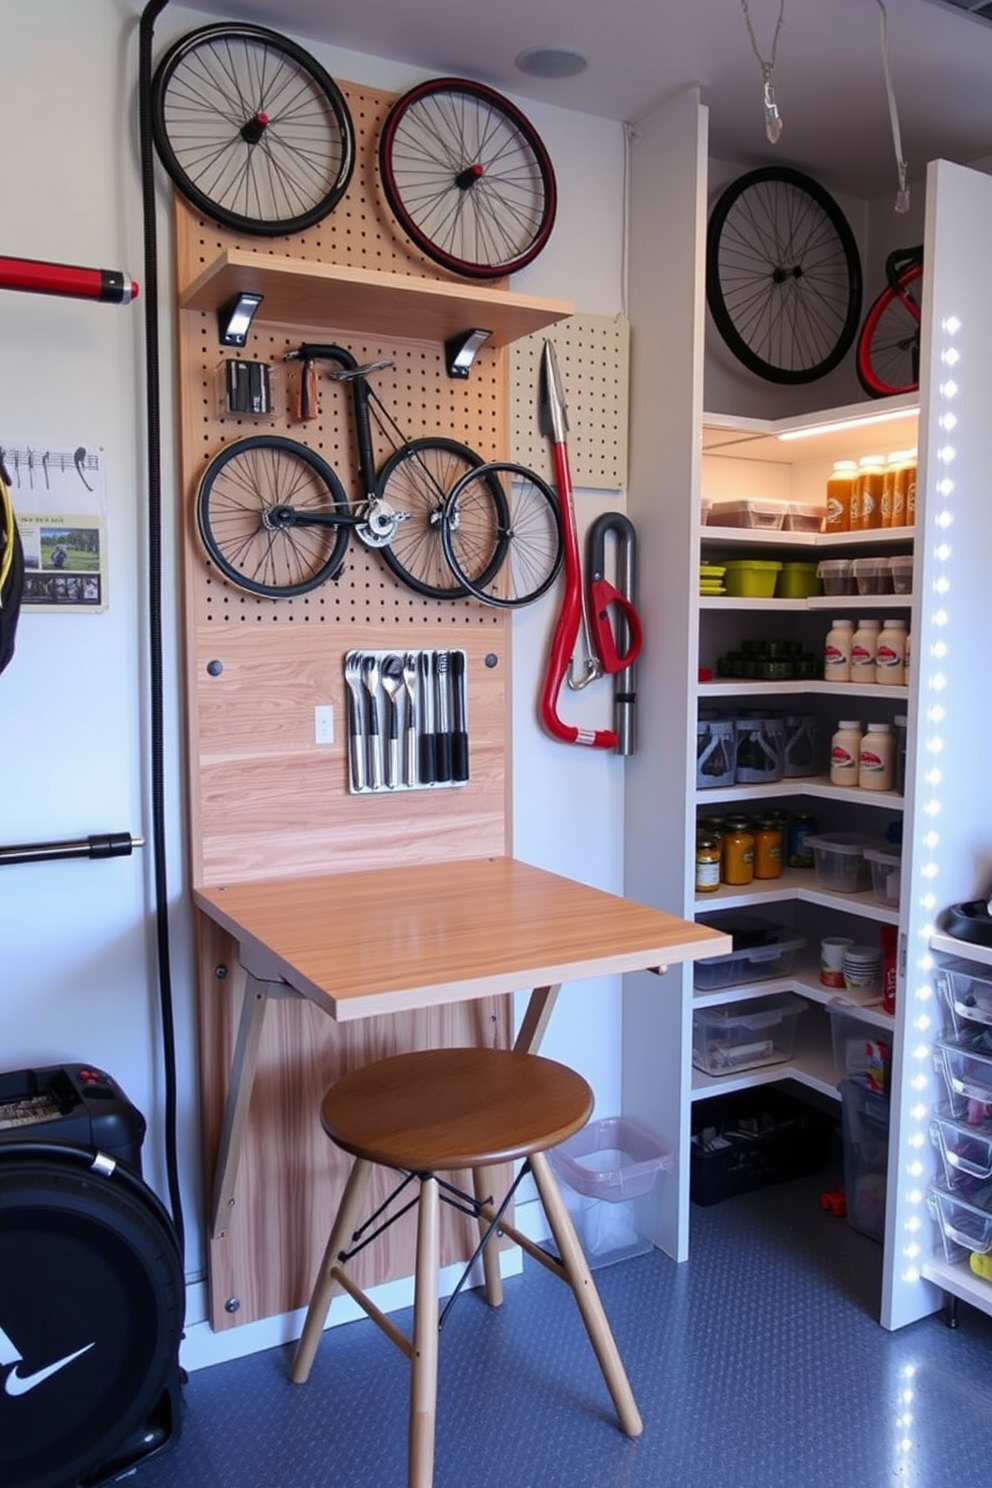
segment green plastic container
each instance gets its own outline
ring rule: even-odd
[[[769,598],[775,594],[776,581],[783,567],[781,561],[750,559],[726,560],[725,588],[728,595],[739,597]]]
[[[776,596],[783,598],[806,598],[820,593],[821,587],[817,572],[818,566],[817,562],[796,561],[783,563],[781,572],[778,576],[775,591]]]

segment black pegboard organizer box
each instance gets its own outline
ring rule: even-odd
[[[145,1122],[110,1076],[92,1066],[66,1065],[0,1073],[0,1483],[20,1488],[93,1488],[176,1440],[180,1431],[181,1377],[178,1355],[184,1316],[184,1267],[170,1216],[140,1175]]]

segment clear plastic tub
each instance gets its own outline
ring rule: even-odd
[[[973,964],[964,959],[955,958],[945,961],[937,967],[936,976],[937,987],[949,1010],[954,1031],[965,1033],[974,1031],[973,1025],[992,1025],[992,973],[980,975]]]
[[[755,500],[735,500],[731,501],[713,501],[706,507],[705,518],[707,525],[745,528],[770,531],[782,529],[787,507],[781,503]]]
[[[857,594],[862,595],[871,595],[892,593],[892,577],[889,557],[866,556],[853,559],[851,567]]]
[[[549,1152],[549,1159],[561,1185],[562,1193],[589,1265],[595,1268],[646,1253],[652,1249],[659,1189],[659,1175],[674,1166],[674,1152],[666,1143],[638,1123],[624,1118],[610,1118],[593,1122]]]
[[[855,585],[852,573],[852,560],[846,558],[822,559],[817,566],[817,574],[823,586],[823,593],[828,596],[847,595],[855,593]]]
[[[772,926],[764,943],[736,947],[730,954],[696,960],[693,969],[695,988],[699,990],[714,990],[791,975],[795,954],[806,945],[806,940],[780,927]],[[732,923],[718,925],[713,921],[717,928],[733,932]]]
[[[844,1079],[855,1079],[872,1092],[883,1093],[887,1090],[891,1056],[891,1035],[884,1029],[864,1016],[864,1011],[855,1003],[841,997],[831,999],[827,1009],[830,1018],[835,1080],[839,1087]]]
[[[877,848],[866,848],[863,856],[870,866],[873,897],[879,902],[887,906],[898,907],[900,899],[901,885],[901,853],[897,850]]]
[[[949,1105],[955,1115],[981,1121],[992,1115],[992,1054],[972,1035],[964,1034],[950,1038],[935,1040],[935,1062],[945,1081]]]
[[[857,833],[835,833],[810,836],[806,840],[806,845],[813,850],[816,882],[822,888],[841,893],[855,893],[867,890],[871,886],[870,868],[865,856],[866,849],[881,846],[876,839]]]
[[[947,1187],[953,1188],[971,1180],[983,1181],[992,1179],[992,1119],[975,1124],[955,1116],[949,1107],[941,1106],[935,1110],[930,1129],[931,1138],[941,1155]]]
[[[934,1185],[928,1203],[939,1224],[947,1261],[954,1263],[968,1252],[985,1254],[992,1250],[992,1210],[985,1206],[992,1202],[992,1193],[988,1192],[988,1185],[978,1188],[971,1198],[958,1191],[946,1189],[939,1185]]]
[[[912,555],[894,555],[889,558],[892,590],[896,594],[908,594],[912,592],[913,569],[914,561]]]
[[[845,1079],[840,1083],[844,1157],[844,1171],[848,1221],[851,1227],[879,1242],[884,1237],[889,1127],[889,1102],[887,1096],[870,1090],[858,1079]]]
[[[695,1010],[693,1016],[693,1064],[710,1075],[722,1075],[792,1059],[798,1020],[807,1007],[806,1001],[789,992],[776,997],[752,1000]]]
[[[809,532],[820,532],[823,527],[825,512],[823,507],[791,502],[786,506],[783,524],[783,530]]]

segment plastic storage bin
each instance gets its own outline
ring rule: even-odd
[[[770,598],[774,595],[776,582],[783,565],[777,560],[743,559],[730,559],[725,562],[726,572],[724,582],[727,594],[736,597]]]
[[[790,502],[786,507],[783,522],[783,530],[809,532],[817,532],[822,531],[825,513],[824,507],[805,505],[801,503]]]
[[[821,560],[817,566],[817,574],[823,586],[823,593],[828,596],[849,595],[855,593],[855,584],[852,573],[852,560],[843,558]]]
[[[736,1092],[695,1103],[692,1108],[692,1131],[690,1147],[690,1201],[705,1206],[773,1184],[822,1171],[829,1161],[836,1119],[773,1084],[756,1089]]]
[[[828,1004],[834,1061],[835,1078],[838,1088],[845,1079],[855,1079],[866,1089],[882,1095],[888,1090],[891,1053],[891,1034],[884,1028],[864,1017],[857,1004],[838,996]]]
[[[928,1203],[939,1225],[948,1262],[956,1262],[969,1252],[985,1254],[992,1250],[992,1184],[976,1185],[968,1194],[958,1190],[948,1190],[939,1185],[934,1185]]]
[[[887,906],[898,907],[901,887],[901,853],[897,850],[870,847],[865,849],[864,856],[870,868],[873,897],[879,902]]]
[[[935,1062],[944,1079],[949,1104],[956,1115],[965,1116],[977,1122],[992,1114],[992,1042],[986,1034],[962,1034],[955,1037],[935,1040]]]
[[[819,834],[807,837],[805,845],[813,850],[816,882],[821,888],[840,893],[854,893],[867,890],[870,886],[870,869],[865,857],[866,849],[879,845],[876,840],[859,833],[835,833],[831,834]]]
[[[859,1079],[845,1079],[840,1083],[843,1135],[845,1187],[848,1223],[855,1229],[878,1241],[884,1239],[885,1200],[888,1156],[889,1105],[887,1096],[869,1090]]]
[[[913,569],[914,560],[912,555],[894,555],[889,558],[892,589],[895,594],[908,594],[912,592]]]
[[[756,500],[735,500],[731,501],[712,501],[706,508],[705,517],[707,525],[745,528],[763,530],[781,530],[787,509],[782,503]]]
[[[599,1267],[648,1252],[652,1247],[653,1220],[659,1175],[674,1165],[673,1149],[641,1125],[625,1118],[611,1118],[592,1122],[548,1154],[562,1188],[562,1193],[590,1267]]]
[[[717,1076],[776,1063],[786,1062],[792,1058],[798,1019],[808,1006],[803,999],[790,992],[781,995],[695,1010],[693,1014],[692,1060],[694,1065],[708,1074]]]
[[[795,935],[793,931],[761,918],[731,912],[700,917],[705,923],[732,935],[734,947],[733,952],[721,956],[704,958],[694,962],[694,987],[699,990],[714,990],[791,975],[795,954],[807,944],[805,938]]]
[[[892,593],[892,578],[889,557],[866,556],[853,559],[851,567],[857,593],[862,596]]]
[[[974,1032],[973,1024],[992,1025],[992,972],[982,974],[977,971],[975,965],[963,959],[955,958],[941,963],[936,970],[936,985],[950,1013],[952,1025],[956,1033]]]
[[[775,595],[781,598],[805,598],[819,593],[821,588],[817,562],[784,561],[776,582]]]
[[[941,1155],[946,1186],[954,1188],[974,1180],[983,1181],[992,1179],[992,1120],[988,1119],[975,1124],[955,1116],[948,1106],[941,1106],[935,1110],[930,1130],[931,1138]]]

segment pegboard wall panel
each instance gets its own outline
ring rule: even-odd
[[[509,456],[508,351],[483,347],[467,380],[447,377],[441,344],[337,330],[325,320],[307,327],[266,322],[264,300],[244,349],[220,348],[215,311],[182,309],[178,314],[178,365],[187,651],[192,874],[195,883],[375,866],[438,857],[508,852],[508,614],[469,599],[439,601],[422,598],[397,580],[379,557],[352,533],[339,577],[300,597],[276,600],[252,596],[224,579],[209,563],[196,530],[195,499],[204,471],[223,446],[251,435],[270,433],[305,443],[334,468],[351,500],[362,500],[350,392],[320,363],[315,414],[302,423],[297,412],[298,364],[284,358],[304,341],[343,344],[361,364],[388,359],[392,366],[374,375],[374,389],[406,437],[452,437],[488,460]],[[348,790],[344,655],[350,650],[404,650],[462,647],[466,655],[471,778],[460,788],[355,797]],[[374,144],[391,96],[342,84],[356,128],[357,162],[350,188],[331,214],[308,232],[284,238],[241,237],[199,216],[177,195],[175,203],[177,289],[179,294],[227,249],[455,282],[421,258],[398,232],[379,194]],[[228,359],[267,364],[274,392],[270,416],[229,415],[224,399],[224,366]],[[333,739],[315,743],[316,707],[331,708]],[[376,466],[391,454],[391,444],[375,433]]]
[[[552,340],[564,386],[569,421],[568,442],[571,473],[575,487],[613,491],[625,489],[627,479],[629,348],[629,324],[624,316],[606,317],[577,314],[541,333],[518,340],[510,349],[511,433],[512,458],[552,480],[552,461],[546,432],[541,428],[538,414],[544,341]]]

